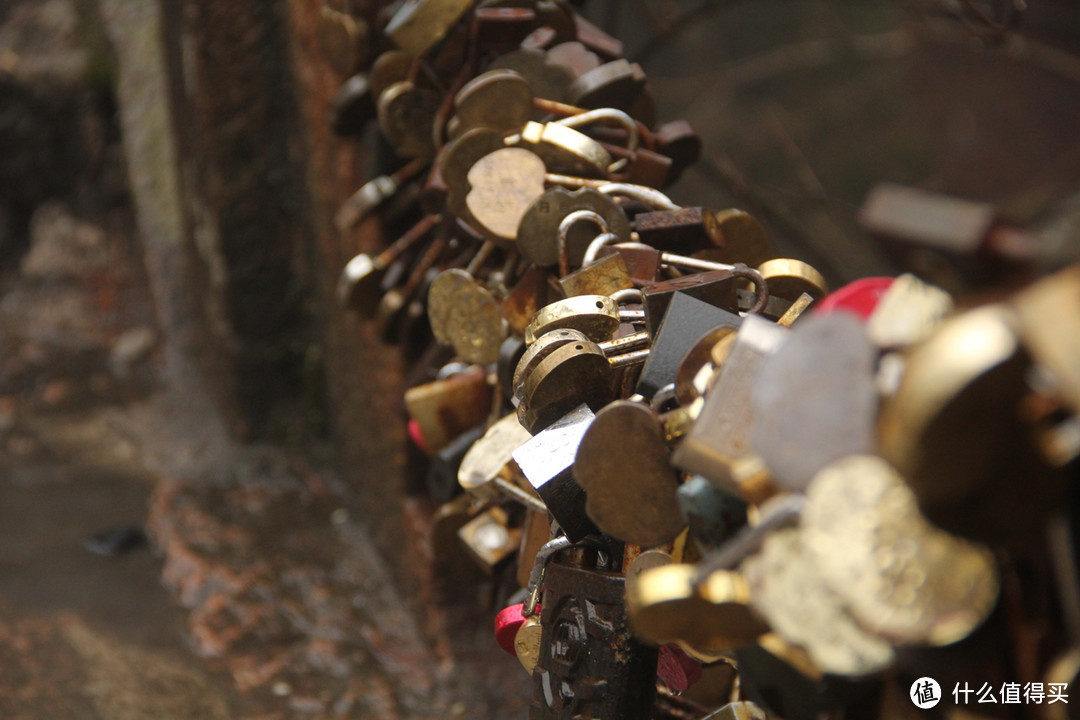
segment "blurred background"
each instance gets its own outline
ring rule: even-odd
[[[370,126],[362,138],[340,138],[330,130],[326,108],[342,81],[326,64],[314,35],[322,0],[0,0],[0,718],[348,718],[524,717],[529,679],[490,639],[493,581],[431,549],[440,529],[433,504],[418,488],[402,422],[403,354],[331,301],[336,278],[351,255],[381,245],[376,221],[343,235],[331,223],[338,204],[389,163]],[[666,192],[680,204],[744,208],[764,221],[777,254],[810,261],[835,285],[861,277],[911,271],[965,298],[997,293],[1080,256],[1080,5],[1070,0],[721,1],[588,0],[580,10],[624,44],[649,77],[661,120],[690,120],[705,144],[701,160]],[[884,181],[990,205],[1003,225],[1024,230],[978,252],[875,234],[859,218],[869,192]]]

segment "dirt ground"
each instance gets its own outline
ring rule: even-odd
[[[423,623],[446,623],[441,615],[418,622],[414,602],[402,601],[363,529],[346,511],[343,486],[316,451],[302,457],[270,446],[236,448],[229,462],[197,481],[178,482],[171,473],[191,447],[169,432],[169,402],[154,374],[155,331],[119,308],[148,307],[129,240],[74,217],[57,204],[35,214],[30,248],[18,272],[7,276],[0,308],[0,680],[0,717],[13,718],[372,718],[484,717],[522,710],[529,696],[519,667],[493,645],[487,616],[473,612],[453,648],[431,646]],[[456,683],[457,672],[474,679]]]

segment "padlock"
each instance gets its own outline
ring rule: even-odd
[[[493,423],[468,449],[457,470],[457,482],[463,489],[479,499],[491,500],[503,495],[509,494],[519,501],[523,500],[520,493],[515,493],[509,486],[531,489],[512,458],[512,452],[532,437],[518,422],[516,415],[512,413]],[[523,504],[536,510],[547,512],[539,499],[531,496]]]
[[[346,264],[339,279],[337,289],[337,299],[342,306],[363,312],[370,312],[377,303],[376,296],[383,276],[387,268],[398,258],[426,236],[440,219],[439,215],[427,215],[401,236],[398,240],[374,257],[366,254],[357,255]]]
[[[511,330],[519,336],[523,336],[532,319],[540,309],[565,297],[561,289],[550,274],[542,268],[531,265],[518,279],[516,283],[503,300],[502,311],[503,316],[507,321]]]
[[[376,118],[375,96],[371,92],[368,76],[362,72],[348,78],[330,100],[328,114],[330,127],[339,136],[361,136],[369,122]]]
[[[587,405],[580,405],[553,424],[541,431],[514,451],[512,455],[525,476],[543,500],[549,511],[569,538],[575,542],[598,531],[586,513],[584,490],[573,480],[572,469],[577,449],[587,429],[594,419],[594,415]]]
[[[512,380],[512,391],[519,403],[525,395],[525,386],[536,368],[557,349],[570,344],[581,344],[590,351],[599,350],[608,358],[613,368],[627,366],[642,362],[648,354],[648,338],[646,333],[635,333],[601,343],[595,343],[583,332],[572,327],[550,329],[526,347],[519,359]]]
[[[483,425],[467,430],[451,440],[444,446],[432,453],[431,460],[425,479],[429,497],[438,504],[447,502],[460,493],[462,489],[458,482],[459,469],[466,454],[476,441],[484,435],[485,429]]]
[[[575,78],[597,67],[601,64],[600,58],[579,41],[571,41],[557,44],[549,48],[546,54],[548,62],[562,67],[569,71],[570,75]]]
[[[519,47],[522,41],[536,28],[539,21],[536,9],[524,7],[485,7],[481,5],[473,11],[473,42],[491,52],[507,52]]]
[[[750,313],[762,313],[768,306],[770,296],[766,279],[756,270],[751,269],[740,263],[730,264],[714,262],[693,257],[676,255],[672,253],[646,250],[646,246],[637,245],[637,249],[647,252],[653,252],[657,255],[656,263],[670,268],[683,269],[693,269],[701,271],[721,271],[728,272],[737,277],[743,282],[748,281],[755,286],[754,300],[746,310]],[[603,235],[590,242],[582,261],[587,263],[600,254],[606,244],[612,242],[613,238]],[[645,189],[632,186],[613,184],[601,186],[600,191],[636,195]]]
[[[679,472],[671,466],[661,421],[655,412],[643,404],[629,401],[615,401],[600,410],[579,445],[573,469],[574,480],[585,490],[587,499],[586,509],[590,518],[604,532],[620,540],[645,547],[654,547],[672,541],[686,526],[679,509],[676,492],[680,481]]]
[[[623,43],[617,39],[612,37],[602,30],[594,25],[581,15],[575,12],[573,18],[578,40],[591,51],[609,60],[613,60],[623,56]]]
[[[613,157],[613,162],[608,166],[606,174],[611,175],[625,171],[627,167],[635,158],[641,138],[638,124],[626,113],[621,110],[610,107],[600,107],[593,109],[582,109],[556,121],[555,124],[571,128],[583,128],[601,124],[616,125],[619,129],[625,146],[618,146],[598,140],[596,142]]]
[[[373,97],[377,99],[387,88],[394,84],[408,79],[416,59],[411,55],[401,50],[395,49],[390,49],[379,54],[372,64],[369,75],[369,83]]]
[[[435,90],[417,85],[407,79],[393,84],[381,93],[376,102],[379,125],[384,136],[401,158],[432,158],[436,151],[433,139],[434,119],[443,99]]]
[[[895,394],[885,399],[878,418],[877,433],[881,455],[895,466],[917,498],[920,510],[944,529],[976,540],[1023,545],[1042,535],[1047,515],[1064,502],[1065,479],[1060,468],[1047,461],[1019,410],[1023,398],[1031,393],[1028,379],[1033,360],[1016,336],[1016,316],[1004,305],[986,305],[942,321],[930,338],[908,353],[905,373]]]
[[[765,462],[775,483],[788,490],[803,491],[817,472],[832,461],[845,456],[873,452],[875,445],[874,428],[878,407],[875,373],[877,354],[862,322],[846,313],[810,317],[792,330],[783,346],[765,360],[751,392],[753,423],[750,433],[750,446]]]
[[[715,270],[707,272],[696,273],[672,279],[643,284],[641,288],[643,302],[646,312],[645,326],[651,337],[655,339],[671,300],[677,293],[689,296],[731,313],[738,313],[738,306],[736,296],[736,278],[729,270]]]
[[[604,142],[604,146],[613,156],[628,160],[629,164],[624,170],[625,178],[630,183],[660,188],[666,186],[672,163],[670,158],[657,152],[644,147],[640,147],[632,152],[618,146],[609,145]]]
[[[553,561],[548,565],[545,575],[541,619],[542,633],[540,658],[533,672],[534,693],[529,716],[530,720],[551,720],[574,716],[595,718],[599,720],[649,720],[652,716],[658,651],[641,643],[631,634],[624,603],[624,579],[621,574]]]
[[[603,218],[592,211],[580,210],[569,213],[560,223],[558,231],[560,277],[559,285],[567,297],[582,295],[612,295],[622,290],[632,289],[634,285],[624,262],[620,255],[611,255],[598,260],[591,259],[576,271],[570,272],[570,264],[568,246],[568,233],[576,224],[584,221],[596,224],[601,233],[600,237],[593,239],[618,240],[617,236],[609,231]]]
[[[519,131],[531,119],[533,94],[526,79],[514,70],[494,69],[477,76],[464,85],[454,97],[455,120],[456,124],[455,133],[461,134],[478,126],[506,134]]]
[[[501,134],[494,130],[480,127],[469,130],[447,143],[436,159],[436,166],[441,184],[445,186],[445,202],[447,211],[457,218],[473,227],[479,226],[479,222],[474,219],[468,202],[471,186],[467,176],[479,160],[490,154],[506,147]]]
[[[807,501],[800,523],[801,537],[825,584],[840,597],[861,627],[896,644],[945,646],[963,639],[982,623],[996,606],[1000,585],[995,557],[987,548],[953,536],[931,525],[919,512],[914,497],[894,469],[880,457],[865,455],[843,458],[820,470],[807,489]],[[880,563],[881,554],[901,545],[908,549],[887,566]]]
[[[385,29],[386,35],[400,48],[414,57],[422,57],[441,40],[473,4],[472,0],[418,0],[403,6],[394,13]]]
[[[355,193],[346,200],[335,216],[335,225],[340,232],[346,232],[369,216],[378,206],[396,193],[403,183],[416,176],[426,164],[423,159],[411,161],[392,174],[377,177],[366,183]]]
[[[633,288],[634,284],[622,255],[612,254],[599,259],[570,273],[559,280],[560,287],[567,297],[582,295],[612,295],[620,290]]]
[[[673,159],[668,181],[669,185],[675,182],[681,177],[683,172],[697,161],[700,156],[702,145],[701,139],[691,125],[686,120],[679,120],[666,123],[657,128],[654,134],[654,138],[658,151]],[[746,258],[739,258],[753,266],[757,265]]]
[[[580,210],[588,210],[600,215],[608,230],[624,241],[630,240],[630,223],[622,211],[611,198],[592,188],[581,188],[573,192],[557,186],[548,190],[533,202],[526,211],[518,228],[517,245],[524,257],[534,264],[543,267],[555,266],[559,261],[559,251],[558,228],[565,218],[573,212]],[[571,267],[579,267],[588,245],[595,237],[595,231],[583,222],[581,225],[569,228],[566,233],[566,246]]]
[[[611,297],[603,295],[582,295],[558,301],[541,308],[535,315],[526,329],[525,336],[526,343],[530,344],[538,337],[560,329],[572,329],[580,331],[593,342],[605,342],[611,340],[626,317],[620,310],[618,304]]]
[[[495,574],[496,570],[516,553],[521,538],[521,529],[510,526],[508,514],[503,508],[496,506],[482,512],[461,527],[457,533],[459,539],[488,577]]]
[[[732,493],[717,487],[700,475],[693,475],[677,489],[677,497],[680,510],[694,540],[705,550],[718,548],[747,524],[747,505],[745,501]]]
[[[701,662],[691,657],[675,644],[669,644],[659,647],[657,677],[672,694],[680,695],[688,690],[702,678],[702,666]]]
[[[464,199],[470,215],[485,238],[505,247],[510,247],[515,240],[521,220],[531,203],[544,193],[545,164],[539,156],[527,149],[516,147],[504,147],[489,153],[477,160],[469,170],[465,178],[469,188]]]
[[[675,382],[679,365],[688,352],[703,336],[719,327],[738,329],[745,321],[738,315],[679,292],[673,292],[671,296],[662,322],[658,324],[658,330],[651,344],[651,351],[642,371],[636,391],[649,399],[662,388]]]
[[[522,606],[521,614],[524,619],[518,626],[514,636],[514,651],[526,672],[531,676],[543,652],[542,638],[543,632],[540,615],[543,609],[540,601],[548,564],[561,551],[571,545],[565,534],[554,538],[543,544],[536,553],[528,568],[528,578],[525,587],[525,600]]]
[[[830,293],[826,297],[815,303],[814,310],[815,314],[822,314],[834,312],[849,312],[864,320],[868,319],[876,309],[884,295],[895,281],[893,277],[870,277],[856,280]]]
[[[444,447],[454,438],[482,423],[490,411],[491,403],[491,390],[483,368],[471,368],[463,373],[410,388],[405,392],[405,404],[409,415],[419,423],[424,440],[430,452],[434,453]]]
[[[542,158],[547,169],[551,172],[568,174],[572,176],[590,178],[601,178],[606,177],[613,162],[611,155],[600,143],[581,131],[557,122],[540,123],[529,120],[519,133],[508,138],[509,143],[528,148]]]
[[[660,277],[662,265],[659,254],[654,249],[634,243],[620,243],[600,247],[596,256],[600,258],[613,254],[618,254],[623,260],[629,274],[634,282],[635,286],[643,286],[648,283],[655,281]]]
[[[627,594],[635,592],[634,585],[643,574],[649,570],[659,567],[663,567],[673,564],[675,560],[670,552],[663,549],[653,549],[643,550],[638,546],[627,544],[624,548],[623,564],[626,590]],[[675,543],[670,543],[667,548],[673,548]]]
[[[762,480],[759,472],[742,475],[737,470],[737,464],[751,456],[750,436],[752,425],[752,395],[756,380],[766,358],[777,350],[786,339],[786,329],[754,316],[747,316],[743,321],[716,380],[709,391],[697,422],[675,450],[673,463],[687,472],[703,475],[711,481],[752,501],[756,500],[758,492],[768,490],[757,484]]]
[[[790,643],[805,650],[816,667],[825,673],[853,678],[860,678],[878,674],[890,668],[896,659],[893,649],[886,640],[864,629],[850,613],[843,598],[832,589],[818,571],[815,559],[804,545],[798,528],[789,528],[775,532],[766,537],[759,552],[743,561],[739,570],[746,578],[751,591],[752,605],[767,621],[771,629]]]
[[[501,55],[493,59],[488,66],[488,70],[511,70],[522,76],[527,82],[534,96],[562,102],[566,99],[566,90],[573,79],[573,75],[564,65],[555,62],[541,49],[533,47],[526,47],[523,43],[523,47]]]
[[[754,643],[757,638],[768,631],[768,627],[750,606],[750,589],[743,576],[732,571],[716,570],[699,580],[697,567],[686,564],[672,564],[647,570],[640,575],[625,600],[635,635],[651,643],[661,644],[679,641],[703,652],[725,651]]]
[[[903,242],[932,248],[953,255],[972,255],[985,240],[995,220],[996,210],[990,204],[965,201],[930,192],[883,182],[872,189],[859,212],[859,224],[866,231]]]
[[[760,264],[757,269],[768,285],[770,295],[792,302],[802,294],[807,293],[815,300],[821,300],[828,292],[828,286],[822,275],[812,266],[802,261],[789,258],[773,258]]]
[[[644,333],[603,344],[596,344],[573,329],[550,332],[532,345],[522,357],[515,375],[515,397],[518,401],[518,417],[524,427],[534,433],[554,422],[577,403],[583,402],[597,411],[620,395],[618,370],[638,365],[648,357],[648,348],[610,356],[606,353],[609,348],[625,349],[647,339]]]
[[[889,285],[868,317],[866,331],[871,341],[881,350],[891,350],[911,347],[928,338],[935,328],[953,309],[953,298],[943,290],[923,282],[911,274],[906,274],[899,277]]]
[[[484,0],[489,4],[494,6],[509,5],[515,6],[526,5],[534,8],[537,15],[537,29],[534,34],[539,33],[548,40],[540,45],[565,42],[576,39],[577,35],[577,28],[575,20],[576,14],[568,4],[559,2],[555,0]],[[527,38],[521,42],[524,47],[531,47],[535,45]]]
[[[645,90],[645,78],[641,67],[624,59],[618,59],[607,63],[578,77],[568,88],[568,101],[580,107],[591,108],[609,107],[631,112],[640,96]]]
[[[428,293],[427,308],[432,330],[437,340],[453,346],[460,357],[468,362],[487,364],[494,363],[507,332],[501,309],[501,304],[491,291],[479,284],[468,271],[458,268],[450,268],[439,274],[432,284]]]
[[[370,29],[364,19],[351,12],[347,12],[348,7],[336,7],[326,4],[320,10],[317,32],[323,54],[331,68],[341,77],[349,77],[358,72],[369,59],[371,47]]]
[[[505,652],[512,655],[516,654],[515,645],[516,637],[520,628],[527,622],[528,617],[524,615],[524,603],[515,603],[506,607],[496,615],[494,623],[496,641]]]
[[[723,241],[722,250],[716,253],[719,261],[744,263],[750,267],[756,267],[773,256],[769,246],[767,233],[760,223],[750,214],[742,210],[731,208],[713,213],[719,226]]]
[[[674,210],[665,210],[640,213],[634,217],[633,227],[642,242],[658,249],[684,254],[689,254],[704,249],[724,246],[725,239],[715,215],[712,211],[702,207],[687,207]]]
[[[455,137],[477,127],[489,128],[503,134],[522,133],[536,111],[551,111],[564,117],[554,123],[566,127],[579,127],[603,120],[619,124],[627,135],[627,147],[621,148],[632,155],[637,149],[638,128],[624,113],[610,109],[589,110],[566,105],[546,97],[537,97],[528,76],[511,69],[494,67],[465,84],[454,97],[455,115],[453,119],[451,136]]]

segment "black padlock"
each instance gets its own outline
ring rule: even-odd
[[[486,431],[486,425],[480,425],[463,433],[435,453],[425,478],[428,493],[432,500],[440,505],[450,501],[463,490],[457,480],[458,470],[465,455],[471,447]]]
[[[560,559],[548,565],[545,573],[541,620],[542,632],[540,657],[533,673],[534,692],[529,715],[530,720],[560,720],[564,718],[593,718],[597,720],[648,720],[653,717],[658,650],[636,640],[629,627],[625,606],[625,577],[618,573],[601,571],[587,565],[571,566]]]
[[[674,292],[651,347],[649,356],[642,370],[636,391],[649,399],[659,390],[675,382],[677,372],[680,364],[688,352],[709,332],[719,327],[726,326],[736,330],[742,323],[742,318],[738,315],[679,292]]]

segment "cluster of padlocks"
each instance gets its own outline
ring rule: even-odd
[[[699,142],[685,122],[660,125],[642,69],[620,57],[622,48],[560,0],[419,0],[381,14],[378,6],[324,8],[322,33],[328,57],[348,79],[333,103],[335,128],[353,133],[373,118],[404,166],[367,184],[343,206],[337,223],[347,230],[392,197],[410,197],[424,209],[411,227],[379,254],[353,257],[339,279],[340,301],[380,323],[384,338],[401,341],[426,328],[455,355],[438,376],[406,392],[412,438],[431,458],[430,485],[468,550],[489,573],[516,561],[517,598],[496,619],[496,639],[534,678],[533,718],[794,718],[891,716],[890,703],[910,707],[909,684],[933,674],[947,690],[956,681],[1070,682],[1077,671],[1078,593],[1070,505],[1080,443],[1080,268],[1067,269],[990,304],[957,311],[950,295],[911,276],[860,280],[831,293],[811,265],[770,255],[763,228],[746,212],[679,206],[661,192],[697,156]]]

